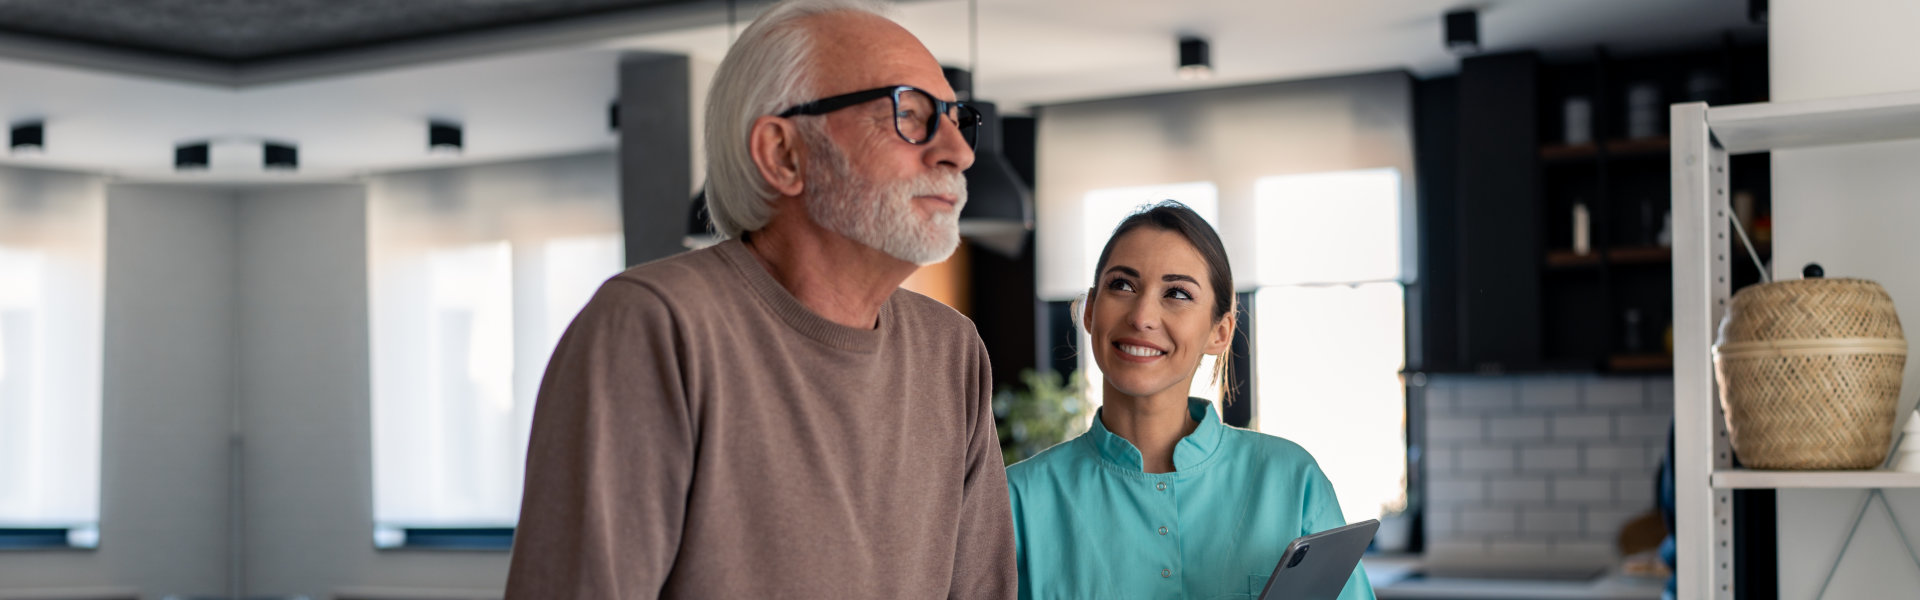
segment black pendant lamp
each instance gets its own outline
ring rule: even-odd
[[[978,100],[973,94],[972,73],[951,67],[944,69],[947,80],[959,99],[967,102],[981,113],[982,121],[976,138],[974,164],[965,172],[969,197],[959,217],[959,232],[977,245],[1010,257],[1018,257],[1024,252],[1026,239],[1033,226],[1032,193],[1015,171],[1003,151],[1002,123],[995,104]],[[970,67],[978,67],[977,0],[969,0]]]

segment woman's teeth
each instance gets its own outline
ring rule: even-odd
[[[1123,353],[1134,356],[1143,357],[1151,357],[1165,354],[1166,352],[1145,347],[1123,344],[1119,344],[1118,347]]]

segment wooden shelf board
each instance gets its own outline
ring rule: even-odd
[[[1605,251],[1605,262],[1619,265],[1642,264],[1659,264],[1670,263],[1672,258],[1672,250],[1668,247],[1648,246],[1644,247],[1633,246],[1613,248]],[[1602,264],[1602,252],[1578,254],[1570,250],[1561,249],[1548,252],[1545,261],[1546,267],[1559,269],[1597,266]]]
[[[1740,469],[1719,469],[1711,474],[1711,486],[1720,489],[1858,489],[1881,488],[1920,488],[1920,473],[1879,470],[1832,471],[1775,471]]]
[[[1539,158],[1544,161],[1553,162],[1585,160],[1599,157],[1603,150],[1609,156],[1622,157],[1648,156],[1667,153],[1671,147],[1668,136],[1657,136],[1642,138],[1624,138],[1607,140],[1599,144],[1592,143],[1574,144],[1553,144],[1541,146],[1539,150]]]
[[[1650,246],[1643,247],[1621,247],[1608,250],[1608,258],[1610,262],[1625,264],[1670,263],[1672,258],[1672,251],[1670,247]]]
[[[1600,265],[1601,255],[1596,252],[1591,252],[1584,254],[1579,254],[1569,250],[1555,250],[1548,253],[1545,261],[1547,266],[1553,268],[1567,268],[1595,266]]]
[[[1607,363],[1610,371],[1670,371],[1673,367],[1673,357],[1666,354],[1625,354],[1609,356]]]
[[[1597,145],[1591,143],[1583,144],[1561,144],[1542,146],[1539,151],[1540,159],[1547,161],[1566,161],[1592,158],[1598,155]]]

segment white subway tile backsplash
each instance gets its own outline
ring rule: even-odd
[[[1671,412],[1650,414],[1623,414],[1616,417],[1616,431],[1619,438],[1634,439],[1656,439],[1664,445],[1672,418]]]
[[[1456,510],[1450,508],[1438,510],[1430,508],[1424,515],[1426,536],[1430,538],[1441,538],[1450,536],[1457,531],[1456,523],[1457,521]]]
[[[1580,379],[1575,377],[1534,377],[1521,380],[1519,386],[1519,404],[1522,410],[1539,411],[1558,411],[1576,409],[1580,402],[1581,388]]]
[[[1430,442],[1424,457],[1427,473],[1431,476],[1450,474],[1457,470],[1456,448],[1450,447]]]
[[[1613,418],[1607,415],[1575,414],[1571,415],[1555,415],[1552,420],[1552,436],[1557,440],[1596,439],[1606,439],[1612,437]]]
[[[1576,472],[1581,466],[1579,447],[1572,445],[1560,445],[1558,446],[1543,446],[1526,448],[1520,452],[1520,469],[1524,472]]]
[[[1543,416],[1494,416],[1487,419],[1486,438],[1495,441],[1532,441],[1545,440],[1547,436],[1547,418]]]
[[[1656,485],[1655,478],[1658,470],[1650,470],[1644,473],[1633,473],[1618,475],[1619,479],[1616,483],[1616,496],[1618,505],[1628,507],[1638,506],[1649,507],[1654,506]]]
[[[1521,511],[1521,532],[1529,536],[1544,539],[1549,538],[1556,534],[1564,535],[1581,533],[1583,524],[1583,514],[1579,509],[1557,508],[1528,508]]]
[[[1611,538],[1618,535],[1623,526],[1628,522],[1647,512],[1646,510],[1610,509],[1590,509],[1586,512],[1585,521],[1585,533],[1590,538]]]
[[[1428,494],[1433,504],[1439,507],[1452,507],[1486,500],[1486,482],[1481,479],[1460,479],[1436,478],[1428,482]]]
[[[1543,476],[1537,477],[1494,477],[1488,481],[1488,495],[1490,501],[1502,504],[1533,503],[1545,503],[1548,499],[1547,478]]]
[[[1611,502],[1614,498],[1614,479],[1610,476],[1572,476],[1570,477],[1558,477],[1551,484],[1551,501],[1557,505],[1576,504],[1590,504]]]
[[[1427,421],[1427,434],[1429,443],[1453,441],[1463,441],[1476,442],[1486,438],[1486,419],[1478,415],[1470,416],[1430,416]]]
[[[1469,508],[1461,511],[1456,525],[1459,532],[1472,534],[1491,535],[1506,535],[1518,532],[1518,516],[1513,510],[1486,508]]]
[[[1502,556],[1539,556],[1550,550],[1548,559],[1589,558],[1602,567],[1615,555],[1611,542],[1620,524],[1652,506],[1653,477],[1664,448],[1672,394],[1670,377],[1564,376],[1440,376],[1432,378],[1426,392],[1426,518],[1429,556],[1455,555],[1497,560]]]
[[[1585,407],[1591,409],[1644,408],[1646,399],[1644,378],[1614,377],[1596,377],[1587,380],[1585,391]]]
[[[1463,447],[1458,450],[1458,460],[1457,469],[1464,472],[1510,472],[1516,469],[1515,450],[1509,446],[1497,446],[1493,447]]]
[[[1649,409],[1671,415],[1674,390],[1674,380],[1670,377],[1655,377],[1645,379],[1646,393]]]
[[[1495,411],[1512,410],[1515,405],[1515,384],[1508,378],[1476,378],[1462,379],[1456,389],[1455,409],[1462,411]]]
[[[1614,543],[1607,541],[1579,540],[1560,540],[1556,539],[1553,543],[1554,547],[1553,552],[1556,557],[1563,558],[1569,558],[1582,557],[1591,559],[1597,564],[1608,564],[1612,562],[1618,551]]]
[[[1584,454],[1584,468],[1588,471],[1613,471],[1636,472],[1646,471],[1650,469],[1652,462],[1648,455],[1647,449],[1642,445],[1598,444],[1586,447]]]

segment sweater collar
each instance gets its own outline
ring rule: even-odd
[[[1220,421],[1210,401],[1199,398],[1189,397],[1188,402],[1189,416],[1199,423],[1193,432],[1179,441],[1174,450],[1173,460],[1176,472],[1198,466],[1212,456],[1218,448],[1225,427]],[[1103,408],[1096,412],[1088,437],[1103,460],[1130,471],[1144,472],[1144,460],[1142,455],[1132,443],[1107,429],[1102,422]]]
[[[892,296],[881,306],[875,329],[854,328],[839,324],[819,315],[799,301],[767,271],[740,239],[732,238],[714,246],[714,250],[728,262],[773,312],[795,330],[805,336],[835,348],[858,353],[872,353],[878,351],[884,330],[895,325],[891,321],[893,302]]]

